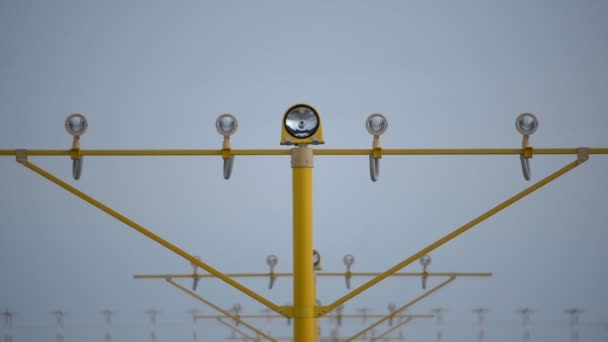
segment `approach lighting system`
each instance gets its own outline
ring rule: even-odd
[[[276,280],[276,275],[274,271],[276,265],[277,265],[278,261],[278,257],[273,254],[271,254],[267,256],[266,261],[267,265],[270,267],[269,278],[269,289],[272,289]]]
[[[86,132],[88,125],[86,118],[81,113],[75,113],[68,116],[65,121],[65,127],[67,132],[74,137],[78,137],[82,135]]]
[[[526,112],[521,114],[516,118],[515,125],[517,130],[522,136],[522,144],[523,152],[520,156],[520,160],[523,174],[525,180],[528,181],[531,179],[531,170],[529,162],[529,159],[532,158],[533,150],[531,146],[529,141],[529,137],[537,130],[539,124],[537,119],[535,115]]]
[[[369,115],[366,121],[366,128],[369,133],[375,136],[382,135],[387,130],[388,126],[388,121],[384,115],[377,113]]]
[[[312,106],[305,104],[296,104],[288,109],[284,114],[281,141],[281,145],[315,144],[324,144],[321,121],[318,111]]]
[[[346,270],[345,277],[345,281],[347,289],[350,289],[351,283],[351,278],[352,274],[351,272],[351,268],[354,263],[355,259],[353,255],[351,254],[347,254],[343,256],[343,262],[347,269]]]
[[[420,262],[423,267],[422,282],[422,289],[426,289],[427,282],[428,276],[428,266],[429,266],[431,262],[431,258],[429,255],[425,255],[420,258]]]
[[[237,131],[238,127],[238,121],[234,115],[228,114],[222,114],[217,118],[216,123],[216,128],[219,134],[226,136],[231,136]]]
[[[516,122],[516,127],[517,131],[523,135],[528,136],[533,134],[537,130],[538,126],[538,120],[533,114],[529,113],[522,113],[517,117]]]

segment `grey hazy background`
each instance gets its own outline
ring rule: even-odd
[[[526,110],[537,114],[541,126],[531,140],[535,147],[608,146],[608,66],[608,3],[604,1],[307,1],[0,1],[0,149],[29,148],[68,149],[72,141],[62,126],[67,114],[82,111],[90,121],[82,148],[221,148],[221,139],[213,125],[220,112],[236,113],[241,128],[233,138],[233,148],[278,148],[282,113],[291,105],[303,101],[318,107],[323,120],[327,148],[370,148],[372,139],[362,126],[367,115],[377,111],[389,117],[390,128],[382,138],[384,148],[520,147],[521,138],[514,128],[515,115]],[[103,341],[102,309],[114,309],[114,341],[148,341],[146,308],[159,308],[158,341],[190,341],[190,308],[213,312],[162,281],[133,280],[136,273],[191,272],[189,263],[21,166],[9,156],[0,158],[0,309],[16,310],[14,341],[54,341],[55,323],[50,310],[65,309],[65,341]],[[475,341],[478,332],[472,308],[489,307],[487,341],[521,341],[520,318],[514,310],[527,306],[538,310],[532,317],[533,341],[569,341],[567,307],[581,307],[581,341],[606,341],[608,330],[595,322],[608,322],[606,226],[608,156],[592,156],[589,162],[432,253],[431,271],[494,271],[491,279],[461,279],[411,309],[410,313],[428,313],[432,307],[445,307],[445,341]],[[225,272],[266,272],[265,257],[272,252],[279,257],[278,271],[291,271],[291,173],[288,157],[237,157],[231,181],[222,180],[220,157],[86,158],[82,180],[72,181],[70,159],[36,157],[31,160]],[[367,157],[316,157],[314,178],[315,246],[322,254],[326,271],[343,271],[342,256],[350,252],[357,258],[353,271],[383,271],[525,187],[517,156],[477,157],[386,157],[381,160],[380,182],[369,181]],[[419,279],[389,279],[345,305],[347,313],[366,305],[383,314],[388,303],[402,304],[422,293]],[[202,281],[197,292],[225,308],[241,302],[245,313],[260,313],[262,306],[217,281]],[[291,283],[281,278],[269,293],[266,278],[242,282],[281,305],[291,300]],[[536,156],[531,160],[534,182],[572,160],[574,156]],[[434,321],[419,319],[403,330],[410,342],[434,340]],[[318,299],[327,304],[346,292],[343,279],[319,279]],[[202,322],[198,333],[202,341],[220,341],[229,333],[216,323]],[[292,333],[283,320],[270,324],[262,320],[256,324],[281,336]],[[342,336],[358,331],[360,320],[343,325]],[[324,322],[323,331],[328,334],[332,323]],[[404,270],[420,271],[419,263]]]

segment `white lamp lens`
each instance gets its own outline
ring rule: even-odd
[[[538,120],[533,114],[529,113],[521,113],[517,118],[516,123],[516,127],[519,132],[524,135],[530,135],[534,133],[538,127]]]
[[[375,114],[368,116],[366,123],[366,127],[369,133],[373,135],[379,135],[383,134],[386,130],[388,126],[388,122],[386,118],[381,114]]]
[[[65,127],[69,134],[75,136],[79,136],[84,134],[88,126],[86,118],[81,114],[75,113],[67,117],[65,123]]]
[[[235,133],[238,127],[238,122],[235,116],[228,114],[221,114],[216,121],[216,128],[219,134],[225,136],[229,136]]]
[[[285,117],[285,126],[289,134],[296,138],[307,138],[313,135],[316,131],[319,125],[319,121],[317,113],[310,107],[302,105],[298,105],[289,110]]]

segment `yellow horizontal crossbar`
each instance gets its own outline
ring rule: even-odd
[[[426,273],[420,272],[400,272],[389,275],[392,277],[420,277],[425,275],[429,277],[448,277],[452,276],[463,277],[491,277],[493,274],[489,272],[466,273],[452,272],[430,272]],[[215,278],[215,276],[211,274],[146,274],[142,275],[134,275],[133,279],[162,279],[169,278],[182,279],[205,278]],[[289,277],[293,276],[293,273],[226,273],[225,275],[232,278],[237,278],[241,277],[245,278],[250,277],[270,277],[271,275],[275,277]],[[348,274],[345,272],[319,272],[315,274],[318,277],[343,277]],[[381,275],[383,273],[375,272],[352,272],[349,274],[353,277],[369,277]]]
[[[339,316],[346,319],[377,318],[382,318],[387,315],[381,314],[369,314],[365,315],[361,314],[344,314],[340,315],[334,314],[329,314],[320,318],[335,318]],[[244,319],[286,319],[286,317],[277,315],[239,315],[239,318]],[[392,316],[395,318],[432,318],[435,316],[431,314],[398,314]],[[211,319],[215,319],[219,317],[224,317],[226,316],[212,315],[198,315],[193,317],[196,319],[203,319],[207,320]]]
[[[78,151],[80,156],[222,156],[222,149],[131,149],[83,149]],[[382,155],[519,155],[523,153],[523,149],[519,148],[465,148],[445,149],[439,148],[437,149],[382,149]],[[291,149],[231,149],[230,154],[237,156],[291,156]],[[328,149],[318,148],[313,150],[314,155],[323,156],[342,156],[369,155],[373,154],[373,149]],[[577,148],[534,148],[532,152],[536,155],[568,155],[577,154]],[[27,156],[70,156],[71,150],[53,150],[33,149],[25,151]],[[608,148],[588,148],[588,154],[608,154]],[[15,156],[17,149],[1,149],[0,156]]]

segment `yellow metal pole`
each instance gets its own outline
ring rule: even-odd
[[[400,322],[383,333],[379,335],[372,338],[371,341],[372,342],[376,341],[377,339],[378,341],[380,340],[389,334],[394,331],[413,320],[414,319],[410,317]]]
[[[401,262],[381,274],[377,276],[330,304],[321,309],[321,315],[329,312],[335,309],[340,305],[385,279],[396,272],[419,259],[423,256],[438,248],[453,239],[514,203],[535,191],[581,164],[585,160],[577,160],[570,163],[515,195],[455,230]]]
[[[301,145],[292,150],[292,160],[293,212],[293,296],[294,342],[317,342],[317,331],[315,315],[315,298],[313,262],[313,222],[312,199],[312,180],[313,152],[310,148]]]
[[[409,308],[428,296],[442,288],[450,283],[456,279],[455,277],[450,277],[450,278],[429,290],[403,306],[397,309],[390,314],[379,320],[360,332],[349,338],[343,342],[349,342],[354,340],[360,337],[377,326],[390,319],[390,317],[403,311]]]
[[[270,301],[227,276],[188,253],[130,219],[84,193],[43,169],[26,160],[20,160],[18,156],[18,161],[28,168],[94,206],[139,232],[180,256],[220,279],[230,285],[257,301],[278,313],[283,314],[279,307]]]
[[[167,277],[166,281],[178,289],[198,300],[207,305],[231,319],[246,327],[255,332],[260,336],[264,337],[270,341],[276,341],[274,338],[264,333],[259,329],[258,329],[244,321],[243,322],[239,316],[234,315],[228,311],[223,309],[200,296],[194,292],[177,283],[171,279]]]

